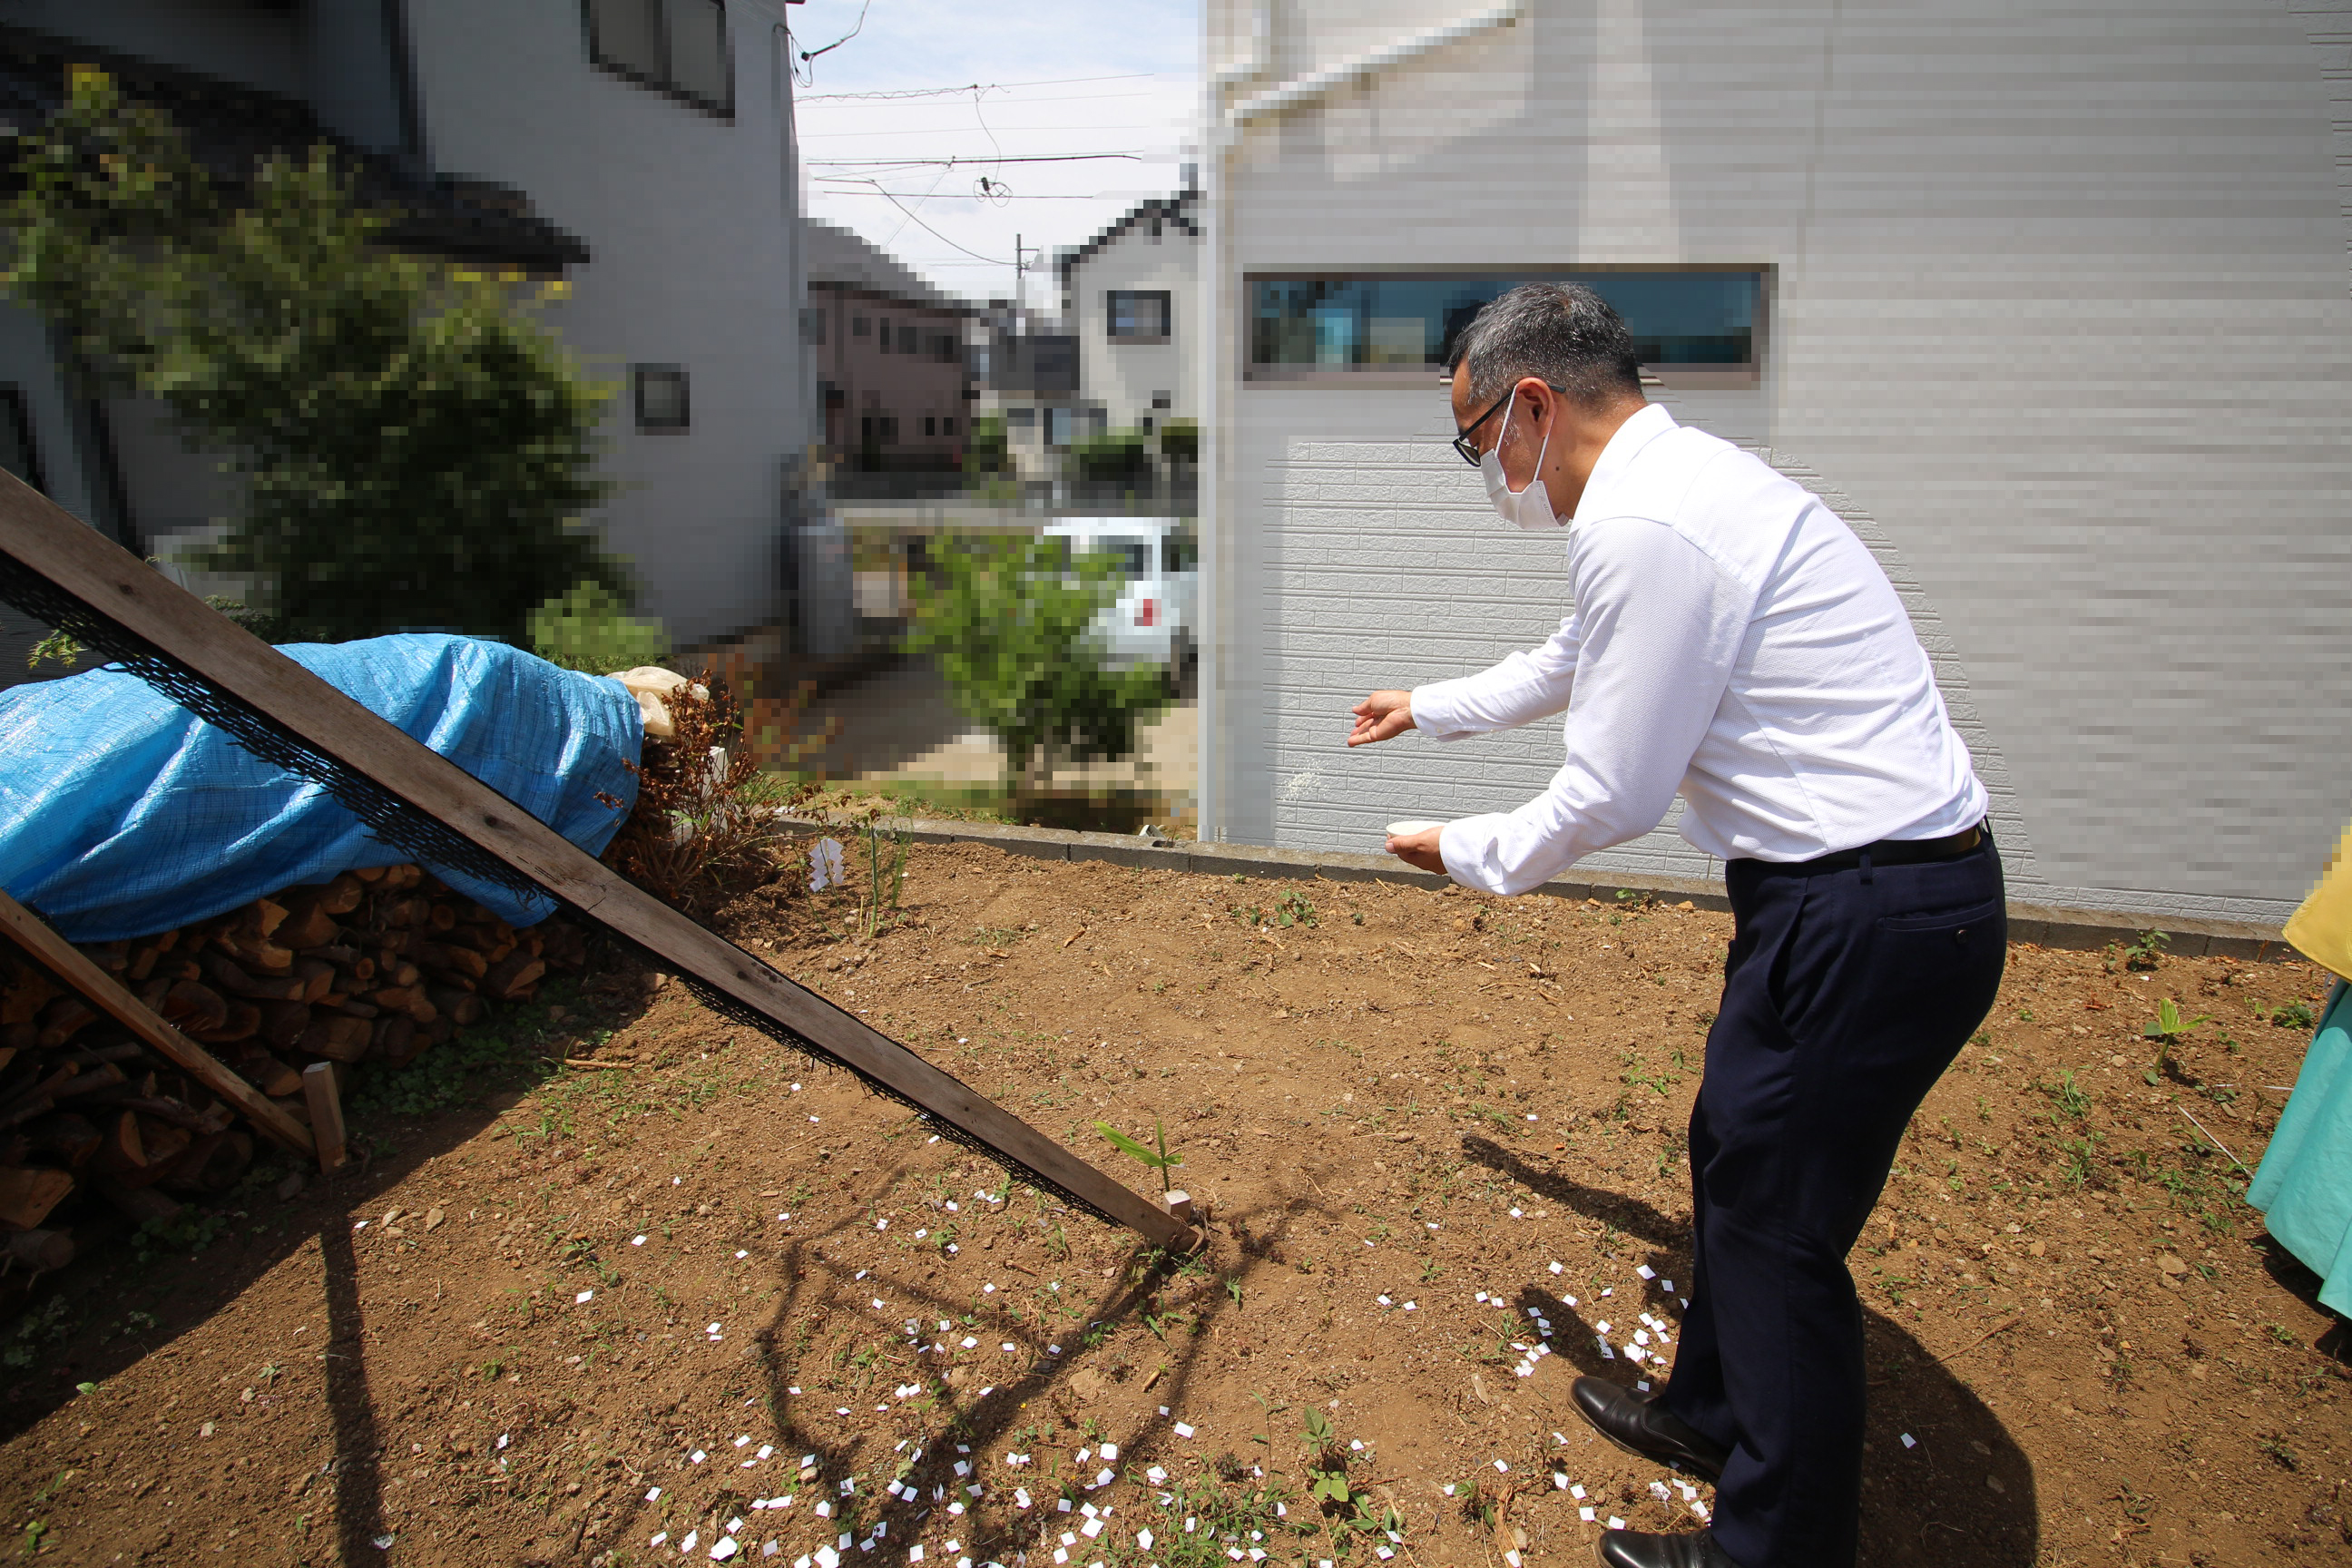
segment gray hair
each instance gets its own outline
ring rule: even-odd
[[[1498,400],[1520,379],[1532,375],[1566,393],[1573,401],[1590,408],[1602,408],[1627,397],[1641,398],[1640,363],[1633,339],[1619,313],[1591,288],[1579,283],[1538,282],[1521,285],[1488,302],[1460,334],[1445,364],[1449,371],[1468,376],[1472,399],[1482,405]]]

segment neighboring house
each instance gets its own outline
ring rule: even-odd
[[[1061,254],[1056,263],[1064,319],[1079,347],[1078,384],[1086,403],[1085,420],[1095,431],[1133,428],[1150,434],[1172,420],[1195,420],[1199,409],[1192,390],[1198,360],[1191,341],[1198,327],[1196,312],[1202,247],[1197,189],[1144,202],[1083,246]]]
[[[2014,899],[2187,931],[2242,921],[2275,928],[2316,877],[2346,820],[2352,764],[2352,625],[2343,614],[2352,395],[2345,185],[2352,161],[2343,54],[2352,7],[2097,0],[2062,9],[2014,0],[1741,6],[1545,0],[1451,12],[1393,0],[1209,0],[1203,331],[1203,837],[1376,852],[1384,821],[1508,809],[1541,792],[1561,760],[1558,723],[1440,748],[1414,736],[1351,753],[1339,741],[1361,694],[1469,671],[1542,638],[1568,610],[1561,541],[1502,526],[1458,458],[1437,363],[1462,321],[1512,281],[1586,276],[1624,309],[1675,416],[1759,450],[1825,497],[1875,552],[1906,601],[1987,787]],[[1667,827],[1587,863],[1601,874],[1718,875]]]
[[[786,12],[773,0],[0,0],[0,87],[13,122],[34,123],[58,104],[68,61],[109,68],[132,93],[161,99],[217,169],[241,174],[256,153],[333,142],[362,163],[363,190],[410,210],[397,238],[411,248],[569,279],[572,297],[544,315],[595,373],[618,383],[603,468],[622,489],[593,518],[610,548],[632,560],[649,611],[683,642],[720,636],[776,618],[792,568],[785,547],[807,420],[795,314],[800,236]],[[0,305],[0,449],[27,447],[55,499],[134,547],[152,552],[235,505],[209,459],[184,453],[152,408],[134,403],[77,405],[67,395],[45,330],[23,310]],[[23,664],[0,647],[0,679]]]
[[[974,324],[973,361],[979,382],[976,414],[1003,419],[1009,453],[1017,475],[1026,480],[1060,478],[1062,459],[1075,440],[1096,428],[1080,395],[1081,355],[1078,342],[1052,319],[1003,300],[992,300]]]
[[[813,363],[822,420],[821,441],[827,462],[853,471],[951,470],[959,468],[969,434],[973,395],[965,342],[971,309],[940,292],[885,251],[837,226],[812,220],[806,224],[806,302],[803,311],[803,339]]]

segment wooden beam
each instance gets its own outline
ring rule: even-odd
[[[321,1172],[330,1175],[337,1173],[347,1162],[345,1130],[340,1095],[339,1063],[328,1059],[311,1063],[302,1071],[303,1089]]]
[[[0,890],[0,931],[79,995],[189,1074],[223,1100],[236,1108],[268,1136],[299,1154],[313,1152],[313,1139],[301,1123],[242,1078],[148,1007],[14,898]]]
[[[205,688],[351,773],[607,930],[652,952],[706,990],[925,1112],[935,1121],[1170,1251],[1192,1251],[1202,1241],[1199,1233],[1097,1170],[952,1076],[644,892],[480,782],[230,621],[12,476],[0,473],[0,554],[20,582],[27,575],[196,679]]]

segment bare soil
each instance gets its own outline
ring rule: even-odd
[[[499,1042],[445,1048],[359,1097],[367,1170],[280,1198],[273,1172],[167,1257],[98,1244],[1,1331],[0,1500],[11,1549],[66,1563],[633,1563],[711,1559],[878,1562],[1128,1564],[1397,1562],[1410,1568],[1588,1563],[1604,1524],[1695,1529],[1710,1495],[1597,1440],[1567,1402],[1580,1372],[1631,1380],[1671,1360],[1687,1263],[1686,1120],[1730,927],[1727,915],[1359,884],[1267,882],[1037,860],[960,845],[913,850],[902,923],[869,943],[846,938],[856,892],[736,906],[730,933],[1141,1187],[1158,1184],[1090,1125],[1166,1134],[1212,1216],[1207,1253],[1181,1264],[1022,1189],[883,1100],[635,973],[527,1010]],[[1993,1017],[1926,1103],[1853,1265],[1866,1307],[1873,1388],[1863,1557],[1872,1564],[2347,1563],[2346,1334],[2239,1198],[2295,1072],[2326,977],[2312,967],[2017,949]],[[2203,1022],[2161,1068],[2142,1030],[2166,995]],[[531,1081],[483,1096],[519,1052],[613,1065],[529,1068]]]

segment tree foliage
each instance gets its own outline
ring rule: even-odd
[[[1065,541],[978,539],[939,552],[937,583],[917,581],[910,649],[933,654],[960,710],[995,735],[1006,748],[1009,785],[1044,778],[1058,761],[1118,760],[1134,752],[1139,723],[1167,703],[1166,671],[1155,664],[1114,670],[1089,630],[1097,614],[1118,597],[1118,563],[1105,556],[1065,560]]]
[[[1013,467],[1005,418],[1001,415],[982,415],[971,418],[962,459],[964,473],[978,478],[1010,472]]]
[[[122,97],[103,72],[77,68],[64,110],[18,142],[21,191],[5,210],[5,289],[60,326],[100,390],[148,393],[164,403],[191,449],[215,451],[244,482],[245,503],[215,551],[192,563],[252,577],[262,607],[299,635],[336,640],[404,629],[444,629],[521,641],[532,609],[585,582],[618,591],[625,579],[575,520],[610,490],[593,472],[593,433],[612,389],[590,382],[531,306],[563,290],[395,254],[380,243],[390,216],[360,206],[331,148],[261,162],[247,187],[216,184],[162,110]]]

